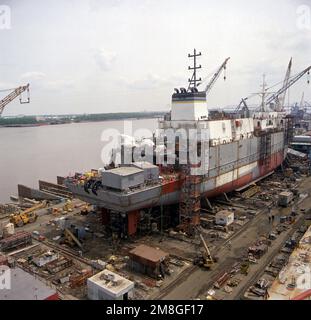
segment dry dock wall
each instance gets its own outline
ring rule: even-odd
[[[18,196],[24,198],[34,199],[39,200],[61,200],[61,197],[54,195],[48,193],[43,191],[34,189],[23,185],[18,185]]]
[[[72,197],[72,193],[70,192],[68,188],[62,185],[52,183],[40,180],[39,181],[39,189],[46,192],[51,193],[55,195],[63,197],[70,198]]]

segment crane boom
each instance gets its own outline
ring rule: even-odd
[[[303,92],[300,104],[300,109],[303,109],[304,105],[304,92]]]
[[[236,108],[234,112],[237,113],[240,109],[242,106],[243,104],[243,107],[248,108],[246,101],[248,98],[242,98],[240,103],[239,104]]]
[[[208,259],[210,259],[213,263],[213,260],[209,249],[201,233],[199,233],[199,236],[202,243],[206,252]]]
[[[206,94],[208,94],[219,77],[222,71],[222,70],[226,70],[226,66],[228,61],[230,58],[231,57],[228,57],[219,68],[207,85],[205,89]]]
[[[281,112],[284,106],[287,89],[276,99],[276,110]],[[283,84],[283,87],[285,87],[288,85],[291,73],[292,63],[292,59],[291,57],[288,67]]]
[[[250,111],[246,102],[246,100],[249,98],[242,98],[240,103],[239,104],[236,108],[234,112],[235,114],[240,113],[241,113],[245,116],[243,117],[249,117],[250,115]]]
[[[0,116],[2,115],[3,111],[6,106],[7,105],[17,97],[21,95],[23,92],[27,90],[29,94],[29,84],[26,84],[28,85],[17,87],[19,88],[14,89],[11,93],[1,100],[0,101]],[[30,101],[29,97],[27,98],[29,99],[25,102],[24,103],[20,97],[20,102],[21,104],[25,103],[29,103]]]
[[[311,66],[310,66],[298,74],[290,80],[289,80],[287,84],[285,85],[279,90],[267,99],[266,103],[267,105],[271,103],[277,99],[282,94],[287,91],[287,89],[291,87],[293,85],[302,77],[307,73],[308,74],[310,74]]]

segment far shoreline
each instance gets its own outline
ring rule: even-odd
[[[139,116],[126,116],[122,117],[122,113],[119,114],[119,117],[93,119],[83,120],[83,119],[75,121],[74,120],[63,120],[62,116],[58,116],[61,118],[58,120],[45,122],[29,123],[14,123],[14,120],[12,119],[13,123],[4,124],[0,124],[0,128],[20,128],[48,126],[62,125],[66,124],[89,123],[95,123],[111,121],[120,121],[133,120],[156,119],[160,119],[164,117],[165,113],[166,112],[158,112],[160,113],[152,114],[148,114]],[[68,119],[68,116],[63,116],[66,118],[64,119]],[[109,114],[106,115],[109,117]]]

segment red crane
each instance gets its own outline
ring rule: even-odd
[[[0,116],[2,115],[3,111],[7,104],[8,104],[12,101],[17,97],[20,96],[20,100],[19,98],[21,104],[28,103],[30,102],[29,89],[29,84],[26,84],[28,85],[17,87],[19,88],[15,88],[11,93],[1,100],[0,101]],[[26,91],[27,91],[28,97],[26,101],[22,101],[22,99],[21,94]]]

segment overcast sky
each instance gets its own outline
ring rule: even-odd
[[[239,0],[232,1],[216,0],[61,0],[50,1],[30,0],[0,0],[0,4],[7,5],[11,8],[11,29],[0,29],[0,90],[15,87],[29,82],[31,86],[31,104],[20,105],[18,100],[10,104],[3,115],[85,113],[168,110],[174,87],[185,86],[189,76],[187,55],[194,47],[202,52],[200,76],[204,78],[212,73],[227,57],[231,57],[228,67],[226,83],[221,77],[208,97],[208,106],[218,107],[238,104],[241,98],[259,90],[263,73],[266,73],[266,81],[270,85],[283,80],[289,59],[293,57],[293,73],[298,72],[311,64],[311,26],[301,27],[299,5],[311,4],[311,0],[263,0],[259,1]],[[304,90],[307,101],[311,99],[311,92],[305,76],[290,93],[291,102],[299,100]]]

